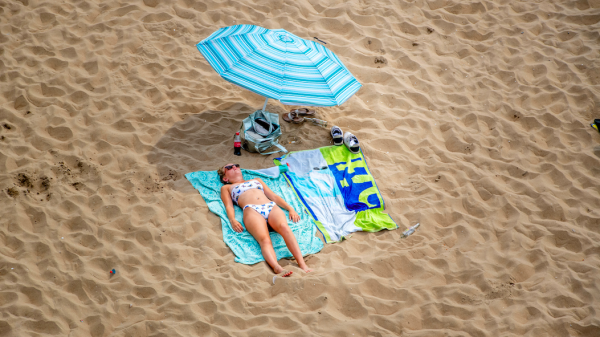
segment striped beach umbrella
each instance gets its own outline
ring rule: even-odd
[[[287,105],[322,106],[331,106],[340,105],[352,96],[361,86],[333,52],[319,44],[299,37],[282,29],[271,30],[252,25],[236,25],[219,29],[207,38],[197,44],[197,48],[214,69],[226,80],[266,97],[264,109],[269,98],[275,99]]]

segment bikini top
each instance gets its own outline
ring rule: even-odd
[[[233,201],[237,204],[238,200],[241,195],[242,194],[248,190],[252,189],[256,189],[263,190],[263,186],[262,185],[259,181],[255,180],[252,180],[239,184],[235,186],[231,189],[231,197]]]

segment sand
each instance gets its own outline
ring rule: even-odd
[[[0,336],[420,336],[600,336],[600,134],[588,125],[600,116],[600,1],[365,1],[191,1],[102,1],[0,0]],[[263,98],[219,78],[194,46],[218,28],[235,24],[257,24],[267,28],[282,28],[307,39],[319,38],[341,59],[364,87],[341,107],[318,108],[318,116],[357,135],[392,216],[398,222],[400,230],[355,234],[347,241],[330,245],[306,260],[316,271],[305,275],[292,260],[280,261],[295,274],[271,284],[273,274],[266,264],[240,265],[222,240],[221,224],[183,175],[195,170],[210,170],[230,161],[249,169],[271,167],[273,157],[245,153],[239,158],[232,155],[232,136],[243,118],[262,104]],[[328,129],[308,124],[284,124],[282,141],[289,150],[304,150],[329,145]],[[400,239],[401,231],[419,221],[422,227],[408,239]],[[271,99],[267,110],[282,113],[291,108]]]

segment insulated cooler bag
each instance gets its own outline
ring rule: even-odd
[[[261,110],[257,110],[242,121],[242,124],[240,130],[242,148],[247,151],[252,152],[257,152],[264,155],[267,155],[279,152],[287,153],[286,149],[278,143],[278,139],[282,135],[279,121],[279,117],[277,114],[268,112]],[[270,152],[265,151],[274,146],[278,148],[278,150]]]

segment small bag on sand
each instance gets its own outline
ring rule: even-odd
[[[259,110],[257,110],[242,121],[240,131],[242,147],[245,150],[251,152],[257,152],[264,155],[267,155],[279,152],[287,153],[286,149],[278,143],[278,140],[281,135],[281,128],[279,122],[279,117],[277,114]],[[280,150],[269,152],[264,152],[274,146]]]

